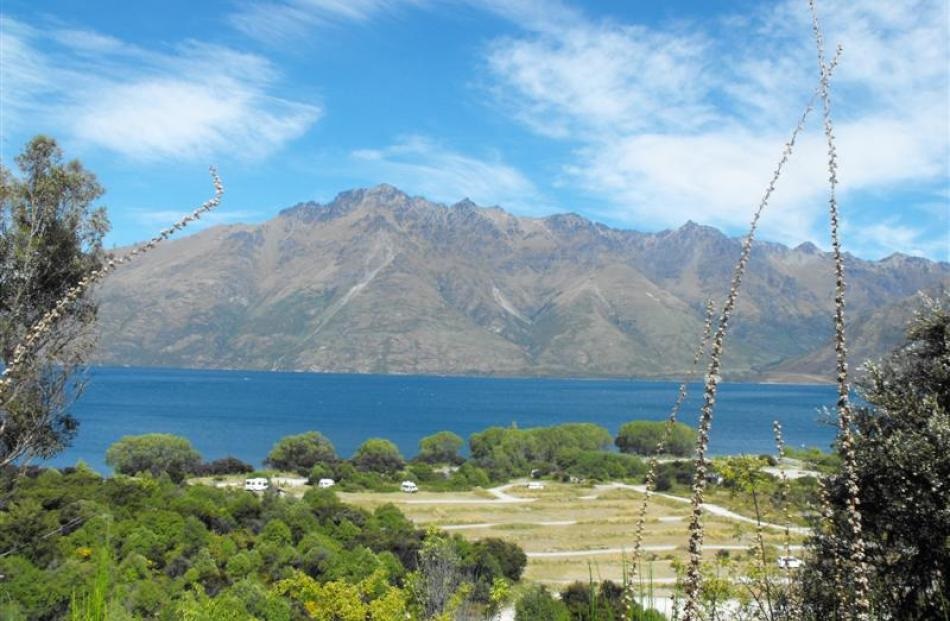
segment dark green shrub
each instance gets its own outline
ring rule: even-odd
[[[456,465],[460,464],[465,460],[458,454],[465,441],[455,433],[448,431],[442,431],[426,437],[419,441],[419,452],[415,458],[415,460],[431,464],[449,464]]]
[[[661,421],[636,420],[624,424],[620,429],[614,443],[623,453],[634,453],[642,455],[653,455],[659,440],[666,440],[664,452],[670,454],[678,456],[688,456],[695,446],[696,438],[696,432],[692,427],[678,422],[673,425],[668,440],[666,438],[667,422]]]
[[[295,472],[303,476],[308,475],[311,469],[318,464],[334,464],[338,459],[334,446],[325,436],[315,431],[311,431],[302,434],[284,437],[273,446],[264,463],[268,466],[276,469]]]
[[[503,480],[519,476],[527,476],[532,470],[553,471],[557,469],[558,456],[566,451],[599,451],[610,447],[611,437],[606,428],[590,423],[570,423],[555,426],[523,429],[494,427],[472,435],[469,440],[471,456],[476,465],[485,469],[493,480]]]
[[[537,585],[530,588],[517,602],[515,608],[515,621],[571,621],[571,615],[565,604],[557,599],[542,585]]]
[[[250,465],[232,456],[229,456],[209,462],[203,463],[196,468],[195,473],[200,476],[217,476],[233,474],[244,474],[253,472],[254,468]]]
[[[181,482],[186,475],[196,472],[202,458],[187,439],[169,434],[154,433],[135,436],[125,436],[108,448],[106,455],[106,463],[114,468],[120,474],[134,475],[145,472],[157,477],[166,473],[174,482]]]
[[[389,440],[381,438],[370,438],[359,446],[351,461],[359,470],[391,475],[405,468],[405,462],[396,445]]]

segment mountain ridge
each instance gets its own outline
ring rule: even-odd
[[[653,234],[613,228],[571,213],[535,218],[514,216],[499,207],[481,207],[467,199],[445,206],[383,184],[341,192],[330,203],[299,202],[262,224],[219,225],[175,241],[113,276],[99,292],[102,349],[96,361],[107,364],[357,372],[596,377],[683,377],[699,336],[705,298],[724,296],[742,240],[694,222]],[[726,377],[762,380],[833,377],[823,354],[831,338],[831,256],[807,241],[793,248],[772,242],[756,243],[724,363]],[[890,313],[887,307],[906,309],[917,290],[941,290],[950,285],[950,265],[904,255],[869,261],[848,255],[850,321],[886,321],[890,328],[905,311]],[[865,328],[875,341],[865,349],[872,355],[901,336]]]

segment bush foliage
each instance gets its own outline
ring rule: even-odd
[[[63,619],[99,609],[107,619],[262,619],[349,618],[391,620],[422,606],[412,585],[431,579],[420,564],[420,552],[428,540],[447,549],[457,582],[448,595],[474,610],[488,606],[493,585],[519,580],[527,559],[516,545],[495,539],[472,542],[435,531],[419,531],[394,505],[384,505],[371,512],[342,504],[331,490],[309,490],[301,500],[198,485],[180,485],[163,478],[117,476],[106,479],[81,466],[64,472],[52,470],[37,471],[13,484],[13,472],[4,472],[0,487],[8,500],[0,516],[0,573],[3,577],[0,619]],[[357,616],[341,616],[345,610],[361,611]]]
[[[615,441],[616,446],[624,453],[633,453],[641,455],[653,455],[658,443],[663,439],[665,446],[664,452],[677,456],[689,456],[696,444],[696,431],[689,426],[679,422],[674,424],[667,439],[667,423],[663,421],[657,421],[635,420],[624,424],[620,429]]]
[[[945,295],[940,301],[928,300],[908,329],[906,344],[878,364],[869,364],[859,390],[869,406],[856,410],[854,439],[860,504],[872,583],[872,606],[879,618],[918,620],[950,618],[950,484],[950,296]],[[831,477],[828,486],[834,515],[830,531],[822,530],[814,542],[817,562],[808,565],[806,576],[807,600],[815,618],[825,618],[837,614],[837,600],[822,586],[835,578],[833,558],[848,553],[841,546],[847,532],[847,480],[840,472]]]
[[[316,464],[331,465],[338,461],[338,456],[332,443],[324,436],[315,430],[301,434],[284,437],[275,444],[265,460],[265,464],[276,469],[295,472],[302,475],[308,475]]]
[[[201,457],[187,439],[169,434],[152,433],[135,436],[125,436],[108,448],[106,455],[106,463],[114,468],[117,473],[131,475],[147,472],[156,477],[166,473],[175,482],[183,480],[186,475],[196,472],[201,462]]]

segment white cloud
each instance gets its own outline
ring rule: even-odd
[[[639,131],[687,130],[703,126],[711,120],[711,106],[702,100],[709,87],[703,68],[709,47],[702,37],[682,37],[654,31],[641,27],[612,25],[601,27],[570,26],[556,34],[527,39],[503,39],[493,44],[487,58],[491,71],[503,79],[526,105],[520,112],[523,120],[542,133],[564,134],[568,132]]]
[[[853,227],[853,238],[862,252],[871,253],[877,256],[885,256],[897,252],[917,256],[936,257],[943,260],[950,260],[950,232],[945,231],[934,239],[933,232],[903,224],[896,218],[892,217],[880,222]]]
[[[90,53],[94,54],[113,53],[128,51],[132,48],[116,38],[87,30],[75,29],[60,29],[50,32],[51,37],[61,44],[78,53]]]
[[[0,67],[5,82],[2,103],[6,123],[15,128],[28,125],[30,132],[42,126],[134,159],[178,158],[187,160],[220,155],[253,158],[265,156],[301,135],[322,115],[318,105],[286,100],[272,94],[280,75],[264,57],[197,42],[184,42],[170,52],[152,52],[91,31],[51,30],[45,33],[10,19],[4,19],[1,35],[4,52]]]
[[[77,137],[131,157],[142,159],[165,157],[190,158],[230,152],[245,157],[261,157],[302,134],[319,115],[313,107],[268,97],[239,82],[223,80],[215,84],[203,84],[191,81],[165,78],[142,80],[126,84],[116,84],[102,90],[99,96],[81,101],[71,128]]]
[[[0,114],[0,122],[4,126],[2,134],[5,138],[7,127],[33,111],[33,102],[41,103],[50,94],[51,88],[46,78],[52,71],[45,58],[35,53],[28,44],[28,40],[37,33],[28,26],[0,15]]]
[[[359,22],[364,21],[379,13],[408,2],[419,3],[420,0],[405,0],[401,3],[390,0],[284,0],[282,1],[245,4],[228,18],[232,26],[248,36],[266,43],[278,44],[300,39],[316,27],[338,24],[346,22]]]
[[[361,169],[406,191],[421,194],[431,199],[451,203],[466,197],[481,205],[498,205],[517,209],[523,213],[537,213],[547,205],[534,185],[518,170],[502,162],[500,158],[480,159],[449,150],[424,137],[410,136],[399,142],[381,149],[365,149],[352,152],[350,156],[360,162]]]
[[[763,6],[751,15],[720,22],[677,23],[651,27],[596,20],[570,9],[571,19],[550,20],[539,17],[535,2],[522,3],[520,14],[497,9],[524,29],[521,35],[494,40],[486,51],[486,69],[502,107],[538,134],[559,138],[576,147],[567,172],[577,186],[608,201],[610,208],[599,216],[641,227],[675,226],[690,218],[736,231],[744,229],[794,124],[815,86],[817,71],[807,7],[796,1]],[[932,193],[932,202],[947,185],[950,166],[947,4],[938,0],[910,4],[877,0],[820,2],[827,43],[845,46],[833,86],[843,211],[862,208],[855,201],[864,192],[899,194],[906,184]],[[766,235],[789,242],[823,237],[826,184],[825,146],[817,110],[798,146],[764,222]],[[902,212],[895,215],[897,225],[920,231]],[[916,248],[924,248],[907,234],[900,238]],[[946,214],[937,228],[947,228]]]

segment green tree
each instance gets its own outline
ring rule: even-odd
[[[597,583],[590,581],[586,583],[578,581],[567,586],[561,593],[561,600],[570,612],[571,618],[586,621],[605,621],[624,618],[623,587],[609,580],[601,583],[598,588]],[[641,611],[640,606],[635,606],[634,611],[637,617]]]
[[[404,468],[405,462],[396,445],[389,440],[381,438],[370,438],[359,446],[352,460],[355,466],[361,470],[386,474],[393,474]]]
[[[723,483],[727,488],[746,493],[750,493],[758,489],[771,480],[770,476],[761,470],[769,464],[762,457],[751,455],[739,455],[724,458],[717,462],[716,471],[723,477]]]
[[[688,456],[695,445],[696,435],[695,430],[687,425],[678,422],[674,424],[667,440],[666,435],[667,423],[662,421],[635,420],[624,424],[620,429],[615,441],[616,446],[624,453],[634,453],[642,455],[653,455],[659,440],[664,440],[665,447],[664,452],[678,456]]]
[[[135,436],[125,436],[108,448],[106,455],[106,463],[114,468],[117,473],[132,475],[147,471],[156,477],[166,472],[172,480],[178,482],[182,481],[186,475],[195,471],[201,463],[201,457],[187,439],[169,434],[154,433]]]
[[[515,621],[570,621],[571,615],[566,605],[557,599],[542,585],[536,585],[526,591],[516,604],[515,609]]]
[[[95,176],[75,160],[64,163],[62,151],[53,139],[37,135],[14,160],[22,176],[18,177],[0,164],[0,364],[9,365],[18,344],[22,343],[29,330],[77,283],[103,264],[102,239],[110,227],[104,209],[92,205],[104,193]],[[19,459],[48,458],[63,449],[74,435],[78,424],[68,411],[71,400],[82,391],[81,375],[76,373],[93,343],[88,328],[96,316],[96,303],[83,297],[58,317],[56,329],[45,332],[14,372],[14,389],[0,396],[0,466]]]
[[[936,300],[928,299],[909,326],[905,344],[879,363],[866,364],[866,377],[859,383],[860,394],[869,405],[856,410],[854,441],[861,514],[871,579],[872,604],[875,618],[913,620],[950,618],[950,475],[950,294]],[[826,482],[834,515],[814,540],[815,561],[805,564],[806,601],[814,618],[833,618],[836,596],[825,587],[834,583],[835,569],[834,557],[848,558],[847,480],[840,471]]]
[[[334,446],[327,438],[317,431],[311,431],[302,434],[284,437],[274,445],[265,460],[265,464],[277,469],[296,472],[302,475],[308,475],[314,466],[319,464],[331,466],[339,460]]]
[[[598,451],[608,448],[612,439],[609,432],[601,426],[589,423],[569,423],[560,425],[525,429],[493,427],[470,436],[469,443],[472,460],[479,466],[488,470],[494,480],[526,475],[533,469],[548,471],[557,469],[559,460],[562,456],[579,451]]]
[[[432,619],[452,610],[458,602],[459,591],[465,589],[462,571],[462,561],[453,540],[431,527],[427,533],[418,555],[418,568],[408,579],[408,587],[420,616],[424,619]]]
[[[519,581],[527,563],[527,557],[523,550],[517,544],[497,538],[485,538],[472,545],[475,551],[481,550],[495,558],[504,577],[513,582]]]
[[[206,476],[216,476],[232,474],[244,474],[253,472],[254,468],[250,465],[233,456],[227,456],[201,465],[197,473]]]
[[[429,464],[446,463],[458,465],[464,461],[459,452],[465,441],[461,437],[450,431],[442,431],[424,438],[419,443],[419,452],[415,459]]]

